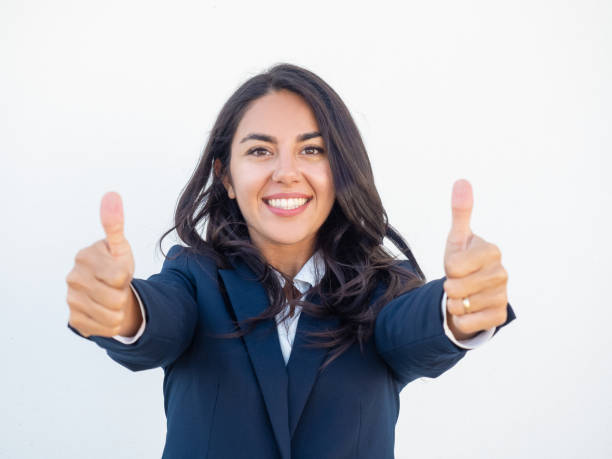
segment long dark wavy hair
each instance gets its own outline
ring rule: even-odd
[[[302,313],[321,318],[338,318],[338,329],[308,333],[315,347],[330,347],[330,356],[321,368],[328,365],[357,341],[363,352],[363,344],[371,337],[378,312],[392,299],[424,283],[425,278],[407,243],[390,224],[375,185],[369,158],[357,127],[346,106],[336,92],[317,75],[299,66],[283,63],[249,79],[234,92],[221,109],[198,164],[179,198],[172,227],[161,236],[158,246],[162,252],[162,240],[175,229],[190,251],[212,257],[220,268],[231,268],[233,259],[241,259],[256,275],[271,299],[269,307],[258,316],[247,319],[244,323],[236,323],[236,332],[221,335],[226,338],[235,338],[250,332],[258,322],[272,319],[289,304],[292,310],[297,304],[303,307]],[[288,90],[301,96],[312,108],[327,151],[335,189],[335,201],[328,217],[318,232],[315,250],[319,250],[326,270],[320,282],[308,291],[303,301],[295,298],[282,288],[279,279],[256,246],[251,243],[246,223],[236,202],[228,197],[221,178],[228,172],[232,140],[238,125],[249,105],[258,98],[277,90]],[[393,243],[408,260],[411,269],[405,269],[383,244],[385,237]],[[373,295],[378,284],[386,288],[373,302]],[[218,159],[222,166],[218,175],[214,170],[214,162]],[[321,304],[308,302],[316,294]]]

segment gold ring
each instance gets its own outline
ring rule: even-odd
[[[469,311],[470,307],[470,302],[468,297],[466,297],[462,299],[463,307],[464,305],[464,310],[465,314],[467,314],[471,311]]]

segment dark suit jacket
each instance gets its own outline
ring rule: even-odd
[[[443,295],[443,277],[391,300],[377,316],[374,335],[361,352],[356,344],[321,372],[317,371],[328,350],[305,347],[303,333],[308,330],[322,330],[336,326],[335,320],[319,320],[302,313],[288,364],[284,362],[275,323],[262,324],[241,339],[218,339],[211,334],[232,332],[232,314],[239,320],[258,315],[269,305],[267,294],[246,265],[239,264],[228,270],[219,270],[210,258],[189,253],[178,246],[172,247],[165,262],[160,273],[132,282],[144,304],[147,324],[143,335],[134,344],[126,345],[112,338],[93,336],[88,338],[104,348],[113,360],[133,371],[164,367],[163,387],[167,429],[163,458],[266,459],[340,459],[345,458],[382,459],[394,457],[394,430],[399,411],[399,393],[406,384],[418,377],[435,378],[456,364],[468,352],[450,341],[444,332],[440,303]],[[497,331],[516,317],[508,304],[508,319]],[[230,306],[224,300],[221,282],[227,292]]]

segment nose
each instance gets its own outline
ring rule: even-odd
[[[299,181],[300,173],[296,157],[289,151],[280,151],[277,157],[274,171],[272,176],[272,180],[279,183],[290,184]]]

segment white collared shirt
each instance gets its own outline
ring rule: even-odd
[[[289,360],[302,307],[296,305],[293,317],[288,317],[289,309],[288,304],[285,309],[276,315],[277,328],[282,354],[286,364]],[[296,275],[293,280],[295,287],[303,294],[309,289],[320,281],[325,272],[325,266],[319,252],[314,253]],[[471,339],[463,340],[457,340],[452,333],[447,323],[446,312],[446,293],[444,293],[441,303],[444,331],[448,338],[459,347],[466,349],[474,349],[489,340],[494,335],[495,327],[482,331]],[[123,337],[116,334],[113,338],[125,344],[133,344],[144,332],[146,324],[144,307],[136,289],[130,285],[139,303],[141,309],[143,320],[139,329],[133,337]],[[276,270],[282,287],[286,281]]]
[[[288,362],[294,340],[298,322],[302,307],[296,305],[293,317],[288,317],[289,311],[289,306],[287,305],[284,310],[276,315],[276,321],[281,349],[286,365]],[[302,294],[301,300],[304,298],[304,293],[319,282],[325,273],[325,266],[319,252],[315,252],[293,278],[293,282],[295,286]],[[275,270],[282,287],[284,287],[285,279]]]

